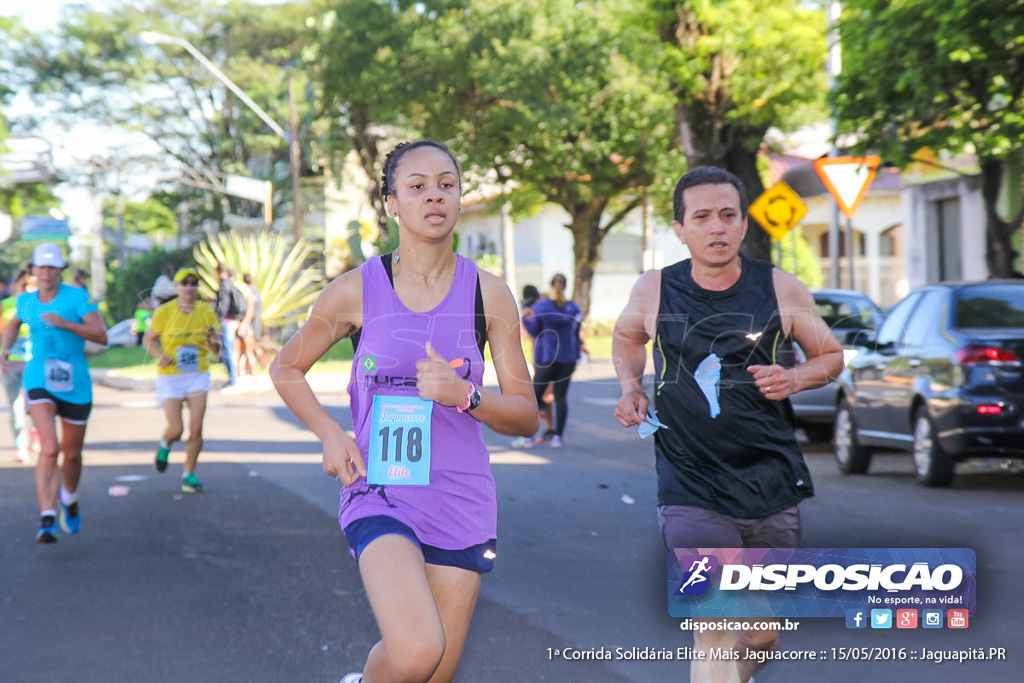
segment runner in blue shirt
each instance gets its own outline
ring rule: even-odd
[[[62,284],[61,279],[67,265],[61,249],[53,243],[41,243],[33,251],[32,264],[38,287],[37,291],[20,295],[17,300],[15,316],[3,330],[0,361],[5,367],[22,322],[29,325],[33,354],[25,366],[24,384],[29,404],[29,412],[40,435],[41,449],[36,467],[36,485],[41,514],[41,524],[36,540],[44,544],[56,542],[58,535],[58,502],[61,527],[69,533],[76,533],[80,527],[77,492],[82,466],[82,452],[87,421],[92,407],[92,387],[84,352],[85,340],[103,345],[107,343],[106,327],[96,305],[85,290]],[[61,436],[58,444],[56,417],[62,418]],[[64,453],[63,462],[58,466],[58,455]]]

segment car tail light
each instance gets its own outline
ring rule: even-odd
[[[979,405],[976,409],[977,413],[987,415],[1000,414],[1002,411],[1002,407],[999,405]]]
[[[1020,358],[1011,350],[996,346],[978,345],[968,345],[958,351],[957,356],[959,364],[964,365],[987,364],[1020,364]]]

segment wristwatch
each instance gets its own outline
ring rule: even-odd
[[[460,414],[466,412],[471,411],[480,405],[482,398],[480,389],[471,382],[469,392],[468,390],[466,404],[463,406],[457,406],[457,409]]]

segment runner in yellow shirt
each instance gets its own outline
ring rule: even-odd
[[[181,439],[184,430],[182,411],[186,402],[189,409],[189,431],[182,477],[182,492],[203,492],[203,487],[194,472],[203,441],[202,428],[210,387],[209,354],[216,358],[220,349],[220,328],[215,311],[198,297],[199,276],[195,269],[186,267],[179,270],[173,278],[178,297],[157,307],[153,313],[149,329],[144,338],[144,345],[148,353],[157,359],[159,367],[156,388],[157,399],[165,412],[166,426],[162,440],[158,445],[155,464],[158,473],[166,470],[169,453],[174,442]]]

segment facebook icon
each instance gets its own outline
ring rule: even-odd
[[[866,628],[867,622],[866,611],[862,609],[846,609],[846,628],[861,629]]]

